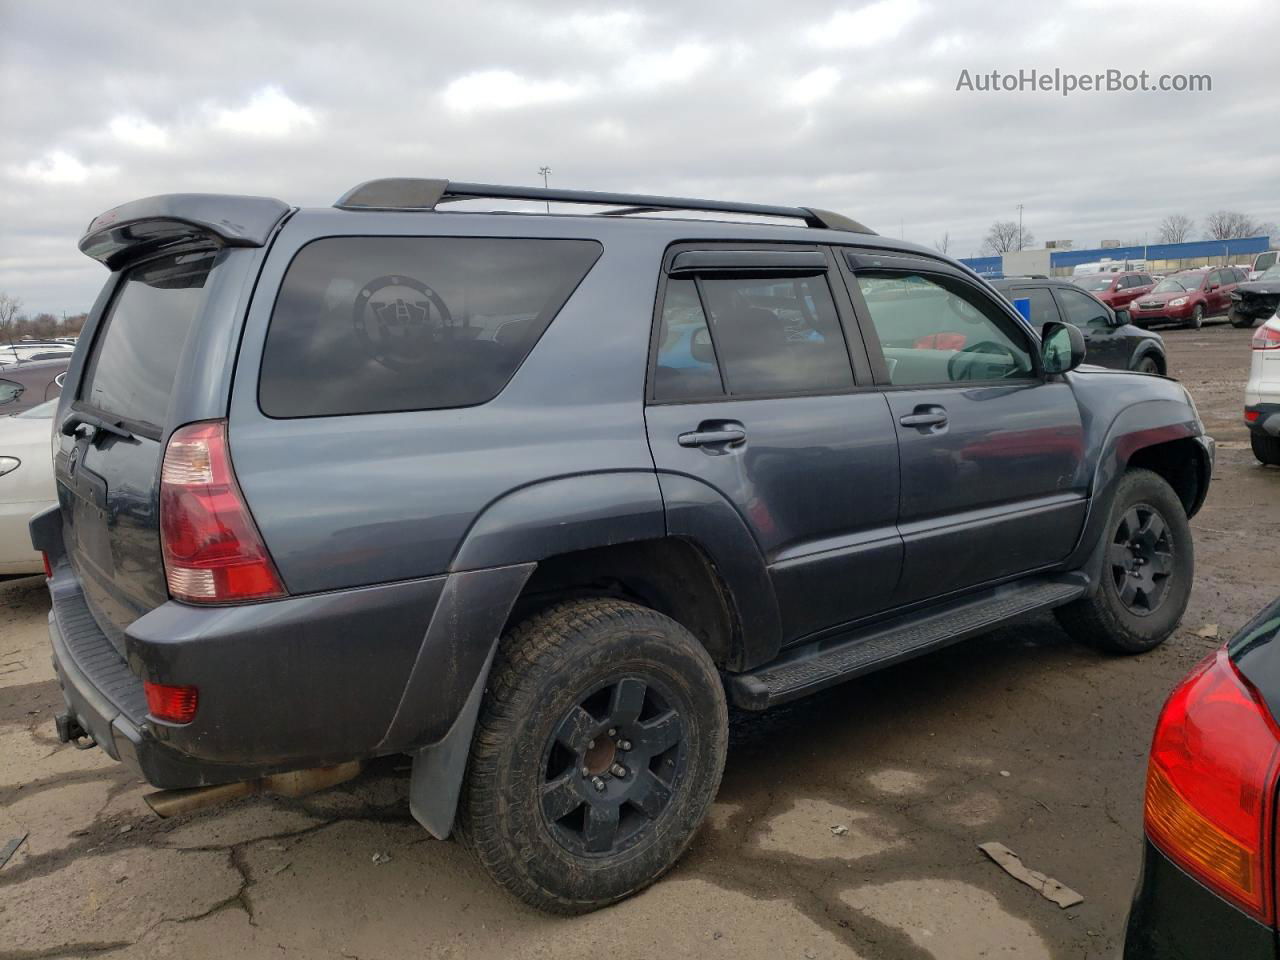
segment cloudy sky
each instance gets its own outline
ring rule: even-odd
[[[0,0],[0,290],[22,297],[28,311],[88,308],[106,273],[74,249],[77,238],[93,215],[129,199],[168,191],[265,193],[298,205],[328,205],[355,182],[388,174],[533,184],[540,165],[551,165],[553,185],[820,206],[845,212],[881,231],[930,244],[949,233],[952,255],[972,256],[992,220],[1016,218],[1018,203],[1036,239],[1142,239],[1167,213],[1236,208],[1268,221],[1280,220],[1280,88],[1275,81],[1280,5],[1271,0],[1236,0],[1221,9],[1181,0],[888,0],[747,5],[741,1],[664,4],[358,2],[29,2]],[[960,74],[1032,69],[1089,73],[1116,70],[1212,75],[1211,93],[983,93],[955,90]]]

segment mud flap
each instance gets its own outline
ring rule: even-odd
[[[495,639],[480,671],[452,727],[439,742],[413,751],[410,787],[410,809],[414,818],[435,838],[445,841],[451,833],[471,742],[487,680],[497,648],[499,639]]]

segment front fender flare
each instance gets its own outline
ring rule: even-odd
[[[1169,399],[1156,399],[1128,406],[1121,410],[1109,425],[1093,470],[1088,511],[1081,536],[1065,566],[1072,568],[1082,566],[1089,560],[1102,536],[1117,486],[1133,456],[1140,450],[1177,440],[1204,438],[1203,427],[1188,404]]]

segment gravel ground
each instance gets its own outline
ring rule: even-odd
[[[33,578],[0,585],[0,842],[27,831],[28,839],[0,874],[0,958],[66,957],[493,957],[958,958],[1116,957],[1138,864],[1145,753],[1156,713],[1173,682],[1218,641],[1196,635],[1207,624],[1226,637],[1280,592],[1274,542],[1280,527],[1280,472],[1254,463],[1240,419],[1249,333],[1217,326],[1165,333],[1173,374],[1189,386],[1220,450],[1209,502],[1195,519],[1197,582],[1183,627],[1164,647],[1140,659],[1111,659],[1071,643],[1050,617],[1037,618],[766,715],[736,718],[725,778],[713,815],[680,865],[657,887],[615,908],[573,920],[543,918],[496,893],[455,844],[432,841],[408,818],[406,765],[383,761],[348,785],[299,801],[256,798],[165,822],[151,817],[141,799],[146,787],[98,751],[80,752],[55,742],[51,719],[60,700],[48,661],[43,585]],[[1085,902],[1063,911],[1001,872],[976,847],[989,839],[1007,844],[1029,864],[1082,893]]]

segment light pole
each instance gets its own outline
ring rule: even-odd
[[[1023,204],[1017,204],[1018,216],[1018,233],[1017,248],[1019,252],[1023,249],[1023,242],[1022,238],[1023,234]]]
[[[544,189],[548,189],[548,177],[553,172],[550,167],[545,165],[540,167],[538,171],[544,181]],[[549,199],[546,202],[546,212],[549,212]]]

